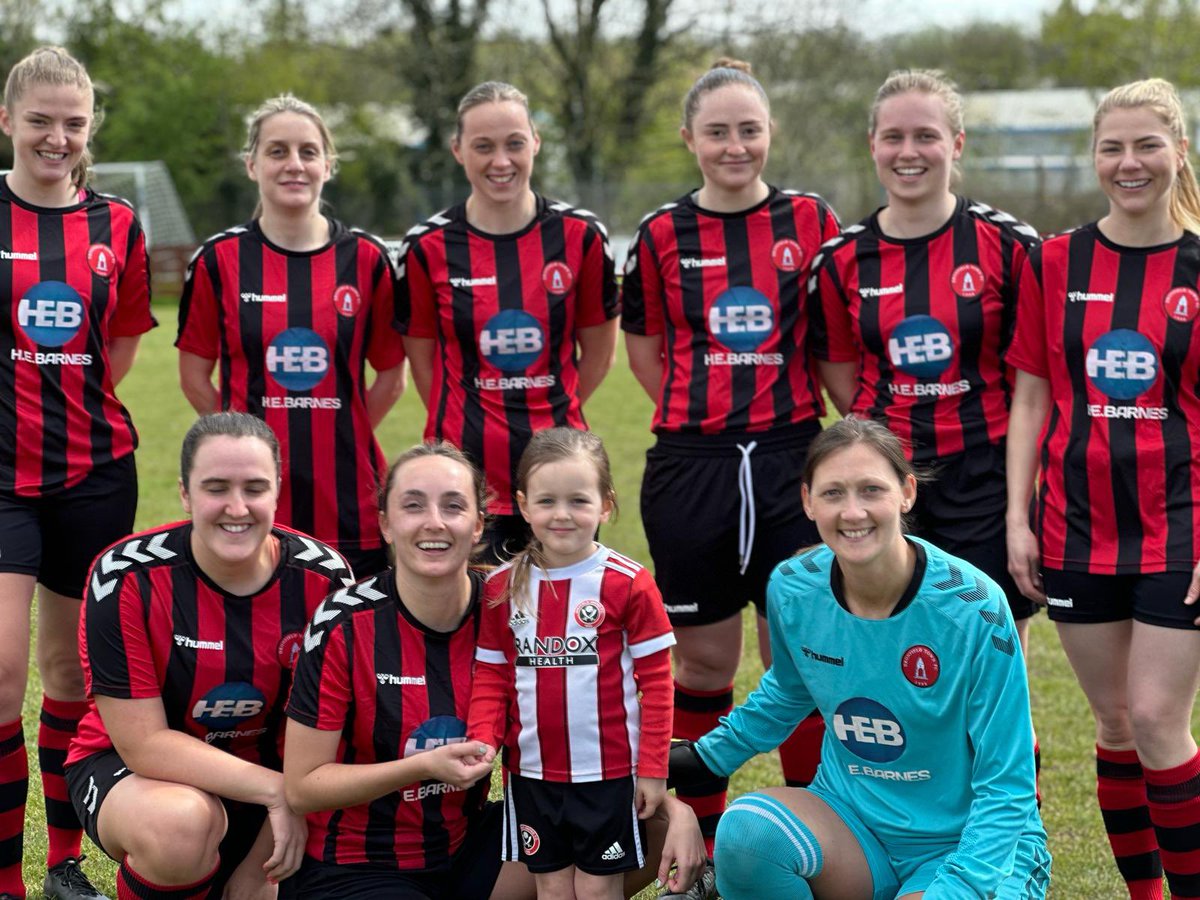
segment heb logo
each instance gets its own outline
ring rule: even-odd
[[[871,699],[858,697],[846,701],[839,705],[831,721],[835,735],[845,748],[859,758],[878,763],[894,761],[904,754],[905,746],[905,734],[903,728],[889,709]]]
[[[405,742],[403,756],[407,758],[415,754],[450,744],[461,743],[466,740],[466,723],[461,719],[454,716],[440,715],[426,720],[411,732]]]
[[[103,278],[110,278],[116,267],[116,256],[110,247],[104,244],[97,243],[90,246],[87,252],[87,260],[89,267],[96,276]]]
[[[344,317],[351,318],[357,315],[362,304],[361,294],[355,287],[348,285],[340,285],[333,291],[333,303],[338,314]]]
[[[889,360],[901,371],[915,377],[928,379],[940,377],[950,365],[954,355],[954,346],[948,330],[934,317],[922,314],[908,317],[900,322],[893,331],[888,343]]]
[[[740,286],[730,288],[717,297],[708,311],[708,328],[711,335],[723,345],[736,352],[751,352],[757,350],[772,333],[775,323],[774,309],[763,294],[751,287]]]
[[[985,283],[985,276],[983,270],[975,264],[963,264],[955,268],[951,275],[951,285],[956,295],[966,299],[973,299],[982,293]]]
[[[551,294],[565,294],[571,289],[574,279],[574,275],[570,267],[560,261],[551,261],[543,268],[542,279],[547,292]]]
[[[254,685],[244,682],[228,682],[214,688],[195,704],[192,710],[193,719],[210,728],[226,726],[232,721],[252,718],[260,714],[265,706],[265,697]]]
[[[1175,321],[1182,323],[1187,323],[1192,321],[1200,310],[1200,294],[1188,287],[1178,287],[1171,290],[1165,295],[1163,303],[1166,314]]]
[[[62,346],[72,339],[79,331],[84,319],[84,305],[78,292],[68,284],[58,281],[45,281],[31,286],[18,303],[17,315],[18,323],[32,341],[44,346]]]
[[[789,238],[778,240],[772,247],[772,262],[778,270],[786,272],[794,272],[800,269],[804,262],[804,254],[798,242]]]
[[[321,382],[329,369],[329,354],[326,344],[318,334],[310,329],[297,327],[287,329],[279,333],[269,344],[266,356],[266,368],[276,382],[289,391],[309,390]]]
[[[1088,350],[1085,359],[1085,372],[1096,388],[1110,398],[1118,400],[1128,400],[1137,397],[1152,387],[1157,380],[1159,367],[1158,354],[1148,338],[1136,331],[1128,329],[1119,329],[1102,334]]]
[[[542,328],[533,316],[521,310],[503,310],[490,318],[481,331],[478,340],[480,352],[487,361],[502,371],[522,371],[534,363],[542,352],[545,342]]]

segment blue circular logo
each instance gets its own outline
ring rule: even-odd
[[[252,718],[262,713],[265,706],[265,697],[254,685],[244,682],[228,682],[214,688],[195,704],[192,711],[193,718],[202,724],[212,729],[229,729],[235,727],[242,720]]]
[[[18,322],[27,335],[37,344],[45,346],[62,346],[75,336],[83,325],[84,309],[82,300],[77,291],[68,284],[58,281],[45,281],[31,286],[19,302],[17,313]]]
[[[309,329],[297,327],[287,329],[279,333],[269,344],[266,356],[266,368],[276,382],[289,391],[303,391],[311,389],[322,381],[329,369],[329,352],[324,340],[315,332]]]
[[[1110,398],[1117,400],[1129,400],[1137,397],[1152,387],[1157,380],[1159,368],[1159,357],[1152,343],[1143,335],[1136,331],[1127,329],[1117,329],[1100,336],[1087,352],[1085,360],[1086,373],[1096,388]]]
[[[775,312],[769,301],[763,294],[751,287],[737,286],[724,291],[713,303],[708,312],[708,330],[717,340],[734,352],[751,352],[757,350],[772,333],[775,326]]]
[[[862,759],[877,763],[892,762],[899,758],[905,751],[905,731],[891,711],[874,700],[860,697],[848,700],[839,705],[832,719],[832,725],[835,736],[847,750]]]
[[[893,365],[902,372],[918,378],[929,379],[939,377],[950,365],[954,356],[954,345],[949,332],[944,325],[934,317],[924,314],[911,316],[901,321],[893,331],[888,341],[888,356]]]
[[[489,363],[500,370],[514,372],[523,370],[534,363],[542,352],[545,344],[542,328],[533,316],[521,310],[503,310],[490,318],[479,334],[478,342],[481,354]]]
[[[466,741],[466,725],[463,720],[453,716],[442,715],[433,717],[425,721],[411,732],[405,743],[404,752],[405,758],[420,752],[437,748],[449,744],[460,743]]]

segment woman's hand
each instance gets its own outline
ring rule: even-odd
[[[653,816],[663,801],[666,795],[666,779],[658,778],[646,778],[638,776],[635,783],[635,807],[639,819],[644,820]]]
[[[298,869],[302,860],[307,837],[307,826],[304,816],[293,811],[284,798],[281,778],[277,798],[267,804],[268,820],[272,838],[272,853],[261,868],[269,882],[274,884],[294,874]]]
[[[682,894],[687,891],[701,874],[706,863],[706,849],[696,816],[690,807],[671,795],[666,795],[660,811],[666,816],[668,824],[656,879],[656,885],[667,887],[670,892]]]
[[[1010,521],[1007,527],[1008,570],[1022,594],[1040,605],[1045,605],[1047,601],[1044,591],[1040,569],[1040,551],[1037,538],[1026,524],[1015,524]]]
[[[496,753],[495,749],[481,742],[475,741],[468,741],[446,745],[426,751],[420,757],[429,770],[428,778],[448,784],[461,789],[466,789],[484,777],[490,775]]]
[[[1192,576],[1184,601],[1185,605],[1195,605],[1200,597],[1200,562],[1198,562],[1194,568]],[[1200,626],[1200,616],[1194,619],[1193,624]]]

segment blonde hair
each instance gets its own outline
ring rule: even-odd
[[[456,110],[456,128],[454,138],[456,142],[462,139],[465,114],[472,109],[490,103],[515,102],[522,106],[526,113],[531,133],[537,134],[527,96],[513,85],[498,81],[485,81],[471,88],[461,99]]]
[[[879,110],[884,102],[892,97],[911,92],[925,93],[937,97],[942,101],[948,125],[954,135],[964,132],[963,100],[954,81],[939,70],[913,69],[893,70],[877,90],[869,111],[869,133],[873,135],[876,129]]]
[[[262,127],[266,120],[280,113],[294,113],[308,118],[316,127],[320,135],[323,151],[330,164],[330,176],[336,174],[338,157],[332,134],[320,113],[314,106],[288,92],[266,100],[252,113],[248,120],[246,141],[242,151],[243,161],[249,161],[257,151],[261,136]],[[255,208],[254,217],[258,217],[264,212],[260,198]]]
[[[683,103],[683,126],[690,131],[703,96],[726,86],[737,85],[749,88],[758,96],[770,116],[770,102],[765,90],[759,81],[753,76],[751,63],[727,57],[721,57],[714,62],[708,71],[699,77],[686,94]]]
[[[592,432],[560,426],[535,433],[520,458],[515,477],[516,489],[527,494],[530,479],[534,471],[543,465],[564,460],[579,458],[591,463],[596,473],[598,489],[602,500],[612,504],[614,515],[617,510],[616,492],[608,456],[600,438]],[[511,573],[506,591],[494,601],[493,606],[509,601],[519,610],[529,612],[529,586],[534,565],[545,572],[547,568],[541,542],[534,536],[527,547],[513,557]]]
[[[73,86],[85,94],[92,109],[86,144],[79,160],[70,173],[72,185],[78,190],[84,190],[90,177],[93,158],[88,144],[101,123],[103,116],[95,111],[93,85],[85,67],[62,47],[49,45],[37,48],[14,65],[8,74],[4,91],[4,104],[11,116],[17,103],[33,85]]]
[[[1103,97],[1097,107],[1093,120],[1093,153],[1096,147],[1096,136],[1103,117],[1114,110],[1144,108],[1154,113],[1167,128],[1178,148],[1185,148],[1187,125],[1181,100],[1173,84],[1161,78],[1150,78],[1129,83],[1112,89]],[[1178,169],[1169,200],[1169,213],[1173,222],[1188,231],[1200,234],[1200,188],[1190,159],[1185,151],[1183,155],[1183,165]]]

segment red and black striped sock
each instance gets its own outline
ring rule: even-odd
[[[38,736],[38,756],[42,774],[48,838],[47,867],[53,867],[67,858],[79,856],[82,836],[82,828],[70,800],[64,773],[64,766],[70,741],[88,707],[87,701],[62,701],[43,695]]]
[[[1158,842],[1147,805],[1145,780],[1142,767],[1135,750],[1113,750],[1096,745],[1097,793],[1101,814],[1118,869],[1127,886],[1132,900],[1162,900],[1162,869],[1158,848]]]
[[[1144,767],[1149,815],[1156,833],[1164,870],[1173,900],[1192,900],[1200,897],[1200,751],[1181,766],[1158,770]]]
[[[121,863],[117,877],[117,900],[203,900],[207,897],[219,867],[215,867],[206,877],[192,884],[179,886],[166,886],[156,885],[148,881],[131,868],[126,857]]]
[[[28,787],[28,762],[21,719],[0,725],[0,893],[7,893],[19,898],[26,898],[22,874],[23,836],[25,810]]]
[[[798,725],[791,735],[778,747],[783,775],[787,785],[793,787],[807,787],[815,776],[821,755],[821,746],[825,730],[824,720],[818,711],[814,711]]]
[[[675,681],[673,737],[696,740],[716,726],[720,717],[731,711],[733,704],[733,685],[714,691],[701,691],[684,687]],[[697,816],[708,854],[711,859],[717,824],[726,805],[727,779],[720,779],[718,783],[696,788],[675,790],[677,797],[691,807]]]

